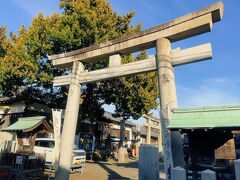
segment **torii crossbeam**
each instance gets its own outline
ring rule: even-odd
[[[221,21],[223,14],[223,3],[220,2],[208,7],[173,20],[169,22],[135,34],[124,36],[106,43],[101,44],[74,51],[56,55],[49,56],[49,59],[53,61],[53,65],[60,67],[72,67],[72,73],[67,76],[56,77],[54,80],[54,86],[70,85],[62,133],[59,170],[58,168],[56,178],[60,180],[64,179],[68,179],[71,165],[73,147],[79,109],[80,89],[80,84],[99,81],[107,79],[157,70],[158,72],[158,80],[161,112],[163,110],[169,120],[172,117],[169,109],[177,107],[177,100],[175,82],[173,67],[176,66],[203,60],[210,59],[212,56],[210,44],[202,45],[183,50],[178,49],[174,50],[171,49],[171,43],[198,35],[208,32],[212,30],[213,23]],[[173,133],[171,137],[172,139],[173,161],[169,156],[164,156],[165,171],[169,180],[170,177],[170,170],[173,166],[182,165],[183,161],[182,151],[179,133]],[[120,55],[131,53],[151,48],[156,47],[157,52],[156,56],[151,57],[145,60],[141,60],[137,62],[121,65],[121,60]],[[99,61],[99,60],[109,59],[109,66],[108,68],[87,72],[84,68],[84,64]],[[164,154],[171,154],[171,150],[167,147],[169,140],[165,140],[167,136],[163,135],[163,146]],[[165,128],[164,120],[160,127]]]
[[[79,76],[79,83],[87,83],[99,81],[113,78],[118,77],[153,71],[157,71],[156,61],[156,57],[152,56],[146,60],[142,60],[135,62],[121,65],[121,59],[120,55],[112,55],[114,56],[110,56],[109,62],[109,66],[108,68],[87,72],[89,71],[86,71],[82,72]],[[197,61],[207,60],[212,58],[212,55],[211,44],[209,43],[202,45],[182,50],[178,49],[174,50],[171,51],[172,66],[178,66],[190,63]],[[55,77],[54,80],[53,84],[54,86],[58,86],[69,85],[70,83],[71,75],[67,75],[63,76]]]

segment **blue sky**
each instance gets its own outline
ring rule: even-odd
[[[240,0],[223,0],[224,6],[225,4],[223,21],[214,24],[212,32],[189,39],[183,40],[173,44],[173,48],[178,47],[185,48],[210,42],[212,43],[213,55],[213,59],[209,61],[200,62],[175,68],[175,74],[177,86],[178,103],[180,107],[185,107],[209,105],[240,103],[240,60],[239,56],[240,46],[239,47],[240,37],[239,35],[240,31]],[[111,0],[112,8],[122,15],[133,10],[137,13],[136,14],[133,20],[133,25],[137,25],[140,21],[143,25],[143,30],[163,23],[173,19],[217,2],[217,0],[194,0],[196,1],[182,0]],[[8,31],[16,31],[22,25],[28,26],[31,22],[32,18],[37,15],[40,11],[47,15],[51,15],[54,11],[59,11],[58,4],[59,0],[2,0],[0,8],[0,26],[4,25],[8,25]],[[149,53],[154,53],[154,50],[150,50]]]

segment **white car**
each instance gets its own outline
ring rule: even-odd
[[[51,168],[52,170],[53,166],[54,154],[54,149],[55,143],[54,139],[50,138],[37,138],[35,142],[34,151],[35,153],[42,154],[46,157],[45,162],[46,160],[46,167]],[[79,172],[81,173],[86,161],[86,153],[84,150],[78,149],[74,149],[73,152],[73,157],[72,161],[71,172]]]

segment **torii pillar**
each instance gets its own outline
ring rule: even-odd
[[[177,102],[176,87],[174,73],[171,57],[171,42],[166,38],[161,38],[156,40],[156,44],[157,56],[156,61],[158,73],[158,80],[160,100],[160,109],[166,113],[168,119],[171,119],[171,113],[170,109],[173,108],[177,107]],[[179,132],[171,132],[171,143],[173,167],[177,166],[184,167],[185,164],[184,159],[183,153],[181,136]]]
[[[146,127],[146,144],[151,144],[151,127],[150,122],[147,118],[147,122],[148,126],[144,126]]]
[[[69,90],[67,102],[65,114],[63,125],[61,140],[61,148],[60,155],[59,168],[56,173],[56,179],[59,180],[65,180],[69,179],[69,168],[71,167],[72,163],[72,155],[74,144],[75,135],[76,127],[78,119],[78,115],[80,103],[81,91],[81,86],[79,83],[79,79],[80,73],[84,71],[84,67],[82,63],[78,61],[77,61],[73,63],[73,66],[71,78]]]

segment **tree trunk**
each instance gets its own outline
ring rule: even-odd
[[[125,162],[125,156],[127,155],[127,151],[125,147],[124,148],[125,143],[124,145],[125,137],[125,122],[127,118],[126,117],[122,117],[124,118],[120,121],[120,140],[119,144],[118,157],[118,162],[120,163]]]
[[[125,119],[122,119],[120,122],[120,139],[119,148],[124,147],[125,135]]]

